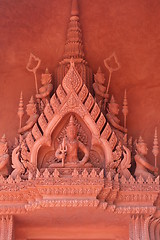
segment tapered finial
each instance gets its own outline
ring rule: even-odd
[[[126,90],[126,88],[124,94],[123,107],[122,112],[124,116],[124,125],[125,129],[127,124],[125,123],[127,122],[128,108],[127,96]]]
[[[78,16],[79,15],[78,4],[78,0],[72,0],[72,4],[71,15],[74,16]]]
[[[153,146],[153,148],[152,152],[155,158],[155,167],[157,167],[157,157],[159,153],[158,139],[157,128],[156,126],[154,136]]]
[[[20,128],[21,128],[23,115],[24,115],[24,109],[23,100],[23,96],[22,91],[21,91],[19,103],[18,111],[17,115],[18,114],[20,120],[19,127]]]

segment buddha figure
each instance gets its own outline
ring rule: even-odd
[[[9,172],[8,171],[9,159],[8,148],[6,139],[5,135],[3,135],[0,141],[0,175],[2,175],[4,177],[8,176]]]
[[[105,84],[105,79],[104,75],[101,70],[99,66],[97,73],[95,74],[94,75],[95,82],[93,84],[93,90],[94,88],[96,102],[97,102],[101,110],[102,110],[103,107],[105,110],[105,106],[108,101],[109,95],[107,92],[107,87],[103,84]]]
[[[124,127],[120,125],[120,121],[117,116],[118,116],[119,112],[119,106],[115,101],[114,97],[112,96],[109,104],[108,105],[107,113],[106,116],[108,121],[114,129],[114,130],[116,134],[120,139],[123,142],[124,135],[122,134],[127,133],[127,128],[124,128]]]
[[[135,157],[136,167],[134,175],[137,177],[141,176],[140,175],[146,180],[149,176],[153,178],[153,175],[158,175],[158,168],[155,167],[148,163],[146,158],[145,156],[147,155],[148,151],[147,145],[144,142],[141,136],[136,144],[136,153]],[[152,172],[153,174],[149,173]]]
[[[44,74],[42,74],[41,81],[42,86],[43,87],[39,88],[39,93],[36,94],[36,98],[39,99],[41,99],[41,108],[43,109],[46,104],[47,104],[50,97],[50,94],[53,89],[53,84],[51,83],[52,77],[47,68],[46,69]]]
[[[62,166],[69,167],[80,167],[85,165],[86,167],[86,164],[89,158],[89,152],[85,145],[80,141],[77,138],[77,128],[74,121],[74,117],[72,116],[71,115],[66,131],[66,138],[64,138],[62,142],[56,151],[55,155],[57,159],[61,160],[62,162]],[[84,155],[82,159],[83,160],[79,160],[78,155],[78,150],[80,150],[82,151]]]
[[[33,126],[37,121],[38,117],[36,106],[35,102],[34,101],[33,96],[32,96],[29,102],[29,103],[26,108],[27,116],[28,114],[29,118],[27,121],[25,126],[20,128],[18,131],[19,134],[27,133]]]

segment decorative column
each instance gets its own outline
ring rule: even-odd
[[[152,215],[148,216],[142,215],[136,214],[138,215],[133,215],[131,216],[130,225],[130,229],[129,233],[130,237],[129,240],[160,240],[160,218],[154,218]]]
[[[1,227],[0,225],[1,230],[0,235],[0,240],[11,240],[15,239],[13,237],[13,216],[11,215],[4,215],[0,217],[0,223]]]

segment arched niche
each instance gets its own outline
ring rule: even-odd
[[[92,141],[92,135],[91,131],[87,126],[82,118],[78,114],[71,112],[69,113],[68,113],[61,119],[57,125],[53,130],[51,134],[51,139],[50,146],[47,146],[45,142],[44,143],[39,149],[37,156],[37,166],[39,170],[45,168],[50,168],[50,166],[54,163],[58,161],[55,156],[55,152],[58,147],[62,142],[63,138],[66,137],[66,128],[69,122],[71,115],[74,117],[75,124],[77,128],[77,136],[78,140],[82,142],[88,149],[90,153],[89,156],[89,161],[93,167],[98,167],[102,168],[104,167],[104,163],[105,155],[103,149],[98,142],[93,144]],[[79,150],[78,151],[78,158],[80,162],[83,157],[83,153]]]

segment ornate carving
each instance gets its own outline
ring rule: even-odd
[[[107,91],[107,87],[105,85],[105,78],[103,73],[102,72],[100,67],[99,67],[97,72],[94,76],[94,79],[95,81],[93,85],[93,90],[94,88],[96,102],[97,102],[101,110],[104,110],[106,106],[106,104],[108,101],[109,95]]]
[[[88,137],[85,131],[80,123],[74,115],[74,123],[77,129],[77,134],[78,140],[80,140],[84,145],[88,145]],[[64,137],[65,139],[66,135],[66,132],[67,124],[62,130],[58,136],[57,139],[59,144],[61,144]]]
[[[47,125],[47,121],[43,113],[42,113],[39,118],[38,121],[39,124],[43,132],[45,131]]]
[[[109,124],[110,123],[107,123],[104,130],[103,131],[101,135],[102,137],[103,138],[107,140],[108,140],[112,132],[112,130]]]
[[[44,113],[49,123],[49,120],[50,122],[53,117],[53,113],[54,114],[52,109],[49,103],[47,103],[44,110]]]
[[[18,133],[22,134],[29,131],[31,128],[32,130],[32,128],[37,121],[38,117],[37,111],[36,108],[36,103],[35,105],[34,100],[32,96],[31,98],[28,105],[27,106],[26,110],[27,114],[29,117],[29,118],[26,123],[26,125],[18,130]]]
[[[58,99],[59,99],[61,103],[63,103],[65,99],[66,95],[61,85],[59,85],[56,91]]]
[[[88,112],[89,110],[89,113],[92,108],[94,103],[94,99],[90,93],[89,94],[85,102],[85,106],[87,109]]]
[[[32,134],[36,140],[40,138],[42,135],[42,134],[37,124],[36,123],[32,129]]]
[[[34,144],[34,140],[31,132],[29,132],[26,138],[26,143],[30,151],[31,151]]]
[[[108,114],[107,112],[106,117],[109,122],[113,128],[118,138],[121,142],[123,142],[124,134],[125,133],[127,133],[127,129],[125,128],[120,125],[120,121],[117,116],[119,112],[119,106],[115,101],[114,97],[112,96],[109,104],[108,105]]]
[[[91,117],[92,117],[95,122],[100,114],[100,109],[97,103],[95,102],[93,109],[91,111]]]
[[[9,159],[8,148],[7,141],[5,135],[3,135],[0,141],[0,175],[4,176],[2,177],[8,176],[9,172],[8,170],[10,169],[8,169],[9,165]]]
[[[127,179],[129,179],[131,176],[131,174],[129,170],[128,170],[131,166],[131,153],[129,149],[127,147],[123,146],[124,149],[123,154],[124,155],[123,158],[118,167],[118,171],[120,174],[121,177],[122,175]]]
[[[106,122],[106,120],[103,114],[101,112],[100,116],[97,121],[97,126],[100,132],[102,130]]]
[[[74,65],[74,63],[75,62],[71,61],[71,66],[69,70],[64,78],[62,82],[62,85],[67,94],[71,92],[71,90],[73,90],[77,93],[79,92],[82,86],[82,80],[76,69]]]
[[[88,93],[88,90],[85,84],[84,83],[78,95],[80,100],[81,100],[82,104],[84,102],[87,97]]]
[[[55,113],[59,111],[58,110],[60,106],[60,104],[55,94],[53,94],[53,96],[51,98],[50,103],[52,108]]]
[[[136,168],[135,173],[134,173],[136,177],[142,176],[145,180],[147,179],[149,175],[152,177],[154,176],[152,174],[148,172],[148,170],[152,172],[156,175],[157,175],[158,171],[159,170],[155,167],[154,167],[148,163],[146,157],[145,159],[145,155],[147,155],[148,149],[142,138],[143,137],[140,137],[138,142],[136,144],[136,156],[135,154]]]
[[[117,143],[117,138],[114,132],[113,132],[109,140],[110,145],[112,149],[112,151],[115,147]]]
[[[2,215],[0,221],[1,228],[0,239],[3,240],[13,240],[13,216],[11,215]]]
[[[42,86],[43,87],[39,88],[39,94],[37,91],[36,98],[37,100],[41,99],[41,109],[42,111],[48,102],[50,98],[50,93],[52,92],[53,88],[53,86],[51,82],[52,81],[52,77],[47,68],[46,69],[44,74],[42,74],[41,81]]]
[[[67,166],[82,166],[86,164],[89,158],[89,151],[81,141],[77,140],[77,128],[74,122],[74,118],[75,117],[71,116],[66,131],[66,138],[64,138],[62,142],[56,151],[55,156],[62,161],[62,167]],[[84,154],[83,160],[79,161],[78,156],[78,149],[80,149]],[[54,166],[54,164],[50,165],[53,166]],[[58,164],[57,166],[60,164],[56,163]]]

